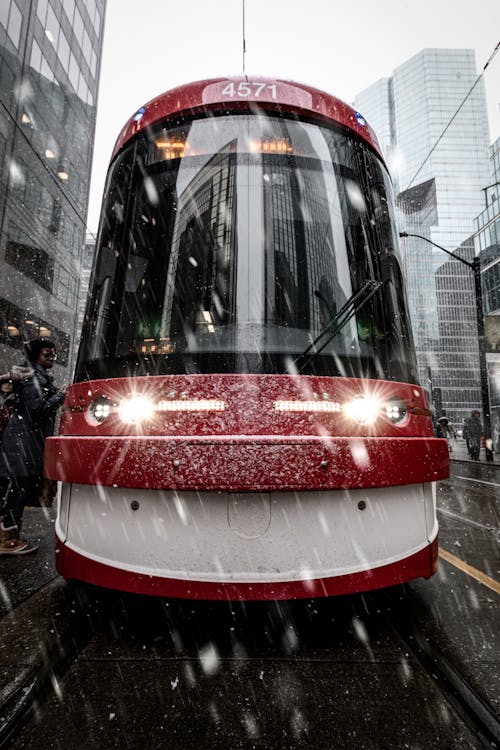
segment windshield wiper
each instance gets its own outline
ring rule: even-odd
[[[299,374],[332,340],[340,331],[361,309],[376,292],[382,286],[382,282],[375,280],[368,280],[361,289],[350,297],[342,307],[320,332],[313,342],[294,360],[294,365],[304,360],[301,366],[296,368]]]

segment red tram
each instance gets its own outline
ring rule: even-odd
[[[326,596],[382,587],[435,573],[437,561],[436,480],[448,477],[447,441],[434,438],[428,400],[418,381],[398,248],[390,180],[373,131],[359,113],[323,91],[284,80],[240,77],[200,81],[166,92],[138,110],[119,135],[107,177],[94,269],[75,377],[66,397],[59,434],[46,442],[46,475],[60,482],[56,528],[58,569],[62,576],[130,592],[203,599],[270,599]]]

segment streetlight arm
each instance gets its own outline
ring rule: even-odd
[[[403,238],[408,237],[412,237],[420,239],[434,246],[473,270],[474,276],[474,281],[479,352],[480,376],[480,383],[483,414],[483,421],[486,438],[491,438],[491,421],[485,350],[484,331],[484,323],[481,278],[481,268],[479,255],[475,257],[472,263],[464,259],[422,235],[400,231],[399,236]],[[491,448],[486,447],[486,457],[488,461],[493,460],[493,454]]]
[[[474,270],[475,264],[468,261],[462,258],[454,253],[450,251],[426,237],[418,234],[410,233],[404,231],[400,231],[398,235],[402,238],[408,237],[412,237],[420,239],[427,242],[432,245],[444,252],[455,259],[466,265]]]

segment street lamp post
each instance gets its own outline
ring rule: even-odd
[[[478,333],[479,349],[480,379],[483,421],[485,436],[485,455],[487,461],[493,461],[493,453],[491,439],[491,423],[488,388],[484,335],[484,321],[482,296],[480,260],[477,255],[471,262],[464,259],[424,236],[417,234],[402,231],[398,235],[403,238],[408,237],[412,237],[420,239],[427,242],[467,266],[473,271],[475,292],[477,328]]]

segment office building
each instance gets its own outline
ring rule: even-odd
[[[482,78],[467,97],[477,78],[474,51],[465,49],[425,49],[395,69],[391,77],[376,82],[356,97],[355,104],[379,134],[396,190],[400,230],[420,235],[452,252],[469,258],[475,218],[484,206],[483,187],[489,182],[489,140],[485,94]],[[457,261],[451,261],[443,252],[424,240],[408,237],[403,242],[406,280],[421,382],[424,387],[437,389],[441,400],[439,405],[454,422],[461,422],[472,408],[481,409],[479,355],[477,331],[472,324],[461,325],[462,315],[469,321],[474,321],[475,309],[471,269]],[[462,379],[457,378],[456,368],[459,364],[464,373]],[[448,334],[454,320],[458,327],[452,335]],[[444,309],[448,304],[450,308],[446,316]]]
[[[476,218],[474,239],[476,252],[480,257],[482,273],[483,309],[485,316],[485,347],[492,430],[495,451],[500,451],[500,137],[490,147],[491,176],[489,183],[483,187],[484,209]]]
[[[476,252],[481,258],[483,295],[483,309],[485,314],[500,315],[500,137],[490,147],[491,178],[489,184],[483,187],[483,194],[484,208],[474,221],[475,230],[474,237]]]
[[[84,242],[106,0],[3,0],[0,4],[0,358],[4,367],[23,360],[23,342],[40,335],[54,338],[58,350],[57,375],[67,379],[71,371],[80,272]]]

